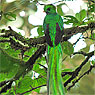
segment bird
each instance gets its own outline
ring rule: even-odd
[[[64,33],[63,20],[61,16],[56,12],[56,7],[52,4],[48,4],[44,6],[44,11],[46,14],[46,15],[43,22],[43,27],[46,41],[47,45],[47,60],[48,64],[47,79],[47,95],[65,95],[64,87],[62,83],[61,70],[61,62],[62,64],[61,60],[63,55],[62,51],[61,42],[62,37]]]

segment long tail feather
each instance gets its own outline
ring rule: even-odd
[[[48,46],[48,79],[47,86],[48,84],[48,88],[47,92],[48,90],[48,95],[65,95],[64,92],[62,81],[61,74],[61,63],[60,65],[61,61],[60,63],[60,58],[62,58],[62,51],[60,43],[59,45],[58,45],[54,47],[52,47]]]

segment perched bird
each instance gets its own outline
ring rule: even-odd
[[[59,59],[62,59],[62,54],[63,56],[62,52],[61,43],[60,43],[63,33],[63,20],[59,14],[57,14],[56,9],[56,7],[54,5],[50,4],[46,5],[44,7],[44,12],[46,12],[46,14],[43,25],[45,35],[46,41],[48,45],[47,53],[48,67],[47,82],[47,91],[48,95],[65,95],[64,89],[63,89],[64,87],[62,83],[61,72],[61,60]]]

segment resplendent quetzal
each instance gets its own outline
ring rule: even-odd
[[[47,91],[48,95],[65,95],[64,89],[63,89],[64,87],[62,83],[61,72],[61,63],[62,61],[61,62],[60,58],[62,59],[62,52],[61,43],[60,43],[63,33],[63,21],[60,15],[56,13],[56,7],[54,5],[50,4],[44,6],[44,10],[46,13],[46,14],[43,25],[45,35],[46,41],[48,45],[47,55],[48,63],[48,68],[47,83]]]

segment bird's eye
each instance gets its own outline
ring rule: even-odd
[[[49,11],[50,11],[50,8],[46,9]]]

